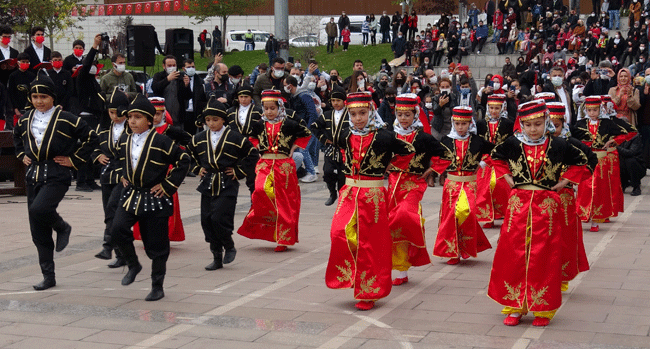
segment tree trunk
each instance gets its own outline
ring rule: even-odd
[[[49,40],[50,46],[49,48],[53,51],[54,51],[54,41],[53,28],[49,26],[47,27]]]

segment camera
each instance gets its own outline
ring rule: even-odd
[[[110,40],[110,38],[107,32],[104,32],[100,34],[101,36],[101,40],[104,41],[109,42]]]

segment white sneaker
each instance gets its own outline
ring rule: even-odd
[[[308,174],[304,176],[300,179],[301,182],[306,183],[310,183],[315,182],[318,178],[319,177],[315,174]]]
[[[320,173],[319,169],[315,168],[315,170],[314,168],[315,174],[320,174]]]

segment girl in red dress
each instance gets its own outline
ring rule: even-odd
[[[395,108],[396,118],[393,127],[398,139],[411,143],[415,149],[415,153],[405,156],[396,156],[391,162],[389,180],[388,217],[391,235],[393,240],[392,251],[393,269],[400,271],[398,278],[393,279],[393,285],[400,285],[408,282],[408,269],[413,266],[427,265],[431,263],[426,247],[424,224],[421,202],[427,186],[426,179],[434,172],[430,165],[433,156],[443,156],[444,150],[436,139],[424,130],[422,120],[417,116],[420,114],[419,97],[414,94],[397,95]]]
[[[354,288],[354,298],[359,301],[355,305],[358,310],[368,310],[373,308],[376,300],[387,296],[391,290],[391,248],[392,244],[388,220],[388,194],[383,182],[384,174],[394,154],[409,155],[415,150],[411,144],[395,137],[393,133],[384,129],[384,125],[374,107],[371,94],[367,92],[356,92],[348,95],[346,102],[350,118],[350,128],[343,131],[338,140],[344,159],[345,185],[341,188],[337,208],[333,217],[331,229],[331,249],[325,277],[327,287],[337,289]]]
[[[494,146],[476,134],[476,125],[472,117],[472,108],[460,106],[454,108],[452,112],[452,131],[440,141],[445,151],[443,156],[433,164],[434,170],[439,173],[446,171],[447,177],[444,184],[438,232],[433,252],[435,256],[450,258],[446,264],[454,265],[459,263],[461,258],[476,257],[478,253],[490,248],[491,246],[482,229],[477,218],[476,195],[477,188],[476,181],[476,172],[480,165],[482,157],[490,152]]]
[[[489,297],[504,306],[502,313],[507,315],[503,323],[511,327],[519,324],[521,317],[531,310],[535,316],[532,326],[547,326],[561,304],[562,260],[562,235],[567,231],[562,228],[564,218],[559,191],[570,183],[578,183],[583,176],[584,166],[588,164],[588,158],[580,149],[564,139],[550,136],[555,130],[549,118],[547,109],[543,100],[536,100],[518,106],[515,134],[496,147],[491,155],[497,176],[504,177],[512,188],[493,263],[488,290]]]
[[[286,115],[283,99],[279,90],[264,90],[261,97],[263,112],[262,120],[254,122],[251,133],[251,141],[258,148],[261,155],[256,167],[255,188],[251,197],[252,205],[242,225],[238,230],[238,234],[253,239],[260,239],[277,243],[275,251],[282,252],[287,250],[287,246],[291,246],[298,242],[298,227],[301,201],[300,190],[296,173],[296,166],[291,156],[297,147],[305,148],[311,137],[311,133],[304,125],[293,120]]]

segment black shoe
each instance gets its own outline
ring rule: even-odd
[[[112,262],[108,264],[108,267],[114,269],[112,268],[117,268],[122,267],[127,265],[126,261],[123,259],[118,257]]]
[[[206,266],[205,265],[205,270],[209,270],[211,271],[223,268],[223,264],[222,261],[214,260],[213,262]]]
[[[196,177],[198,176],[194,173],[190,171],[189,173],[188,171],[187,177]]]
[[[224,255],[223,258],[223,264],[228,264],[234,261],[237,251],[234,247],[232,249],[226,250]]]
[[[112,253],[111,249],[107,248],[104,248],[102,251],[95,255],[96,258],[104,260],[110,260],[112,257]]]
[[[331,194],[327,201],[325,202],[325,206],[330,206],[336,202],[337,198],[337,194]]]
[[[71,227],[67,222],[63,221],[62,220],[61,227],[58,228],[60,229],[55,229],[57,233],[56,244],[56,252],[60,252],[64,250],[67,245],[68,245],[71,232]]]
[[[123,278],[121,284],[125,286],[130,284],[134,282],[137,275],[142,269],[142,265],[139,263],[133,267],[129,267],[129,269],[125,276]]]
[[[39,291],[45,290],[50,288],[56,286],[56,282],[54,278],[49,278],[45,277],[41,282],[36,285],[33,285],[34,290]]]
[[[641,191],[640,187],[637,187],[633,189],[630,195],[633,196],[637,196],[641,195]]]
[[[157,288],[152,288],[151,292],[146,296],[145,301],[156,301],[162,299],[164,296],[164,292],[162,288],[155,287]]]
[[[87,192],[91,192],[94,190],[91,187],[85,184],[80,184],[82,185],[77,185],[75,191]]]
[[[92,190],[100,190],[102,189],[100,185],[99,185],[95,182],[93,181],[92,183],[88,185]]]

